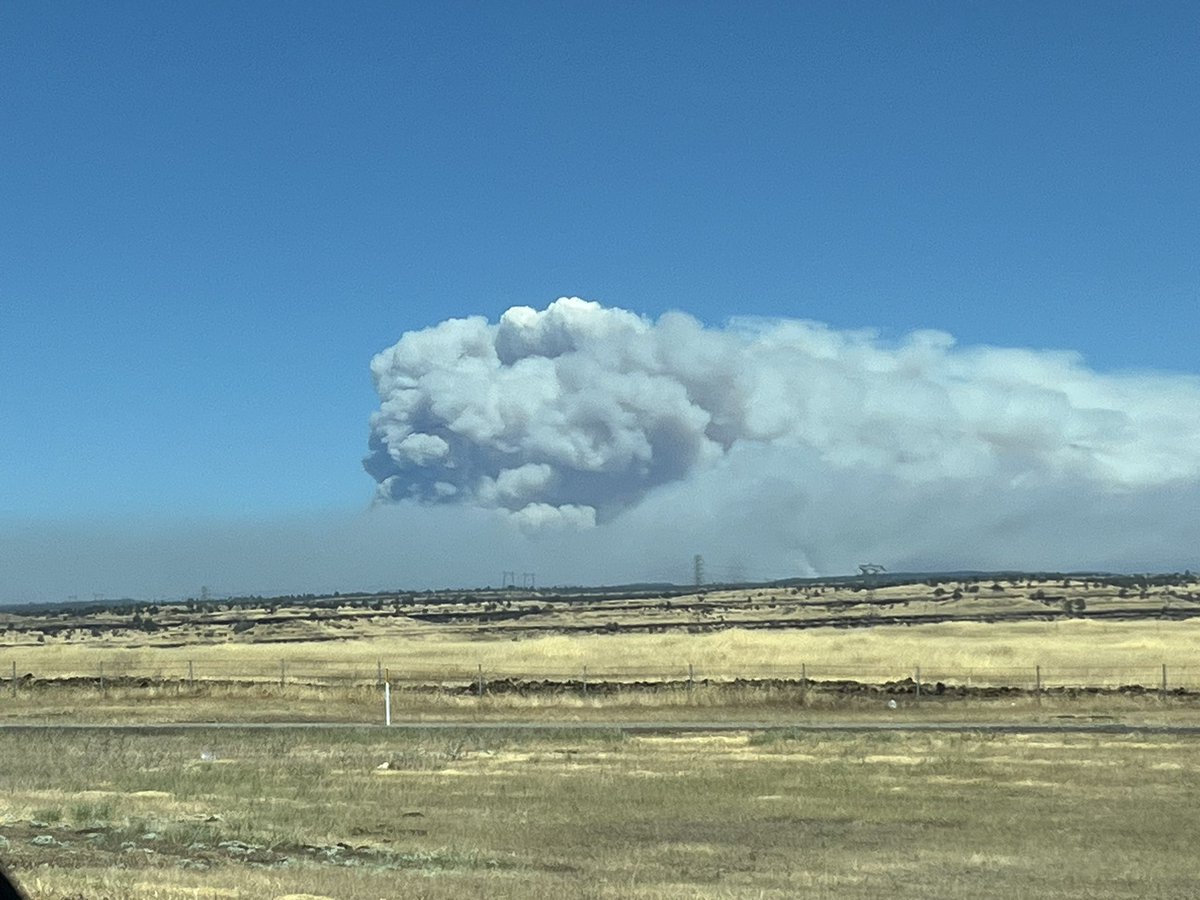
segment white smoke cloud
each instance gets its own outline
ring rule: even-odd
[[[540,310],[512,307],[494,324],[476,316],[408,333],[372,361],[371,370],[381,402],[371,420],[370,453],[363,465],[377,481],[380,499],[466,505],[499,511],[526,531],[587,528],[634,509],[652,493],[666,497],[703,485],[726,518],[744,507],[805,532],[816,514],[838,523],[843,539],[920,559],[918,544],[901,547],[874,527],[854,525],[855,517],[882,503],[889,527],[929,543],[946,529],[922,525],[934,497],[946,508],[971,504],[977,511],[952,513],[955,536],[980,541],[1018,533],[1022,513],[1058,498],[1090,498],[1108,510],[1164,490],[1194,491],[1200,483],[1200,379],[1184,375],[1096,373],[1074,353],[986,347],[958,348],[948,334],[922,330],[895,342],[799,320],[734,320],[722,329],[706,328],[687,315],[672,312],[656,320],[575,298],[563,298]],[[830,550],[828,538],[795,551],[797,566],[821,569]]]

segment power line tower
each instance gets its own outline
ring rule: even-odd
[[[694,581],[695,587],[700,588],[705,583],[704,560],[702,554],[696,554],[693,559]]]
[[[528,589],[532,590],[535,589],[535,572],[523,572],[523,586]]]
[[[873,601],[875,596],[875,589],[878,579],[875,577],[887,571],[883,565],[867,563],[859,565],[860,574],[863,578],[867,591],[867,597],[868,601]]]
[[[515,578],[516,572],[512,570],[506,570],[502,572],[502,590],[511,586],[515,588],[516,584]]]

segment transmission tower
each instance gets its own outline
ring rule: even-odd
[[[693,559],[694,577],[694,583],[697,588],[701,587],[705,583],[704,560],[702,554],[696,554]]]
[[[535,589],[535,572],[522,572],[523,580],[523,586],[528,589]]]
[[[511,570],[506,570],[502,572],[502,590],[510,586],[515,588],[516,584],[516,580],[515,578],[516,572]]]

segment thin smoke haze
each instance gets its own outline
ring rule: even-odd
[[[690,579],[693,554],[703,553],[715,576],[735,570],[752,579],[847,573],[868,560],[898,571],[973,569],[1180,571],[1200,565],[1200,378],[1173,373],[1097,373],[1074,353],[956,345],[945,333],[921,332],[896,340],[799,321],[736,320],[714,329],[678,312],[654,320],[570,298],[538,310],[517,307],[492,324],[483,318],[453,319],[405,335],[372,362],[381,404],[372,419],[368,468],[380,499],[371,507],[232,521],[159,518],[33,523],[0,519],[0,597],[10,602],[92,595],[185,596],[207,583],[223,590],[269,593],[499,584],[502,569],[537,570],[539,584],[591,584]]]
[[[1120,534],[1119,523],[1139,521],[1156,506],[1169,516],[1163,497],[1193,496],[1200,484],[1200,378],[1172,374],[1095,372],[1075,353],[994,347],[958,347],[948,333],[921,330],[891,342],[865,331],[841,331],[807,321],[745,319],[712,329],[679,312],[652,319],[576,298],[562,298],[542,310],[514,306],[494,324],[481,317],[454,319],[405,335],[371,362],[381,407],[372,415],[366,470],[378,481],[378,499],[490,509],[529,533],[585,530],[617,520],[629,527],[699,517],[746,523],[759,550],[783,543],[791,566],[817,573],[869,552],[912,562],[1023,563],[1057,550],[1060,564],[1126,558],[1146,537]],[[1159,550],[1188,558],[1178,529]],[[1074,522],[1075,537],[1055,533],[1062,522]]]

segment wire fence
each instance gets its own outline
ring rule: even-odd
[[[393,689],[457,690],[484,693],[528,688],[578,690],[715,686],[730,685],[795,686],[817,689],[854,685],[920,693],[941,693],[948,689],[1010,689],[1030,691],[1139,689],[1176,692],[1200,691],[1200,666],[1154,662],[1120,667],[1049,665],[997,666],[898,664],[892,666],[812,663],[807,662],[721,667],[684,663],[653,668],[606,665],[552,665],[516,669],[479,662],[431,666],[396,665],[383,658],[371,662],[328,659],[226,660],[201,659],[150,663],[118,657],[90,659],[86,666],[55,668],[39,663],[26,665],[18,654],[7,660],[0,656],[0,688],[11,692],[58,683],[91,684],[101,688],[117,685],[146,687],[165,684],[196,687],[223,684],[365,688],[390,684]]]

